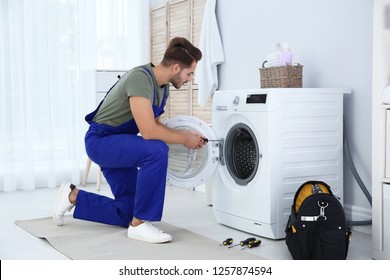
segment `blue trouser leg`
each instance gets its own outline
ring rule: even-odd
[[[134,205],[135,190],[138,168],[119,168],[107,170],[106,168],[102,168],[105,177],[110,186],[114,199],[96,194],[87,192],[80,190],[77,199],[77,206],[74,213],[74,218],[103,223],[107,224],[123,226],[127,227],[132,219],[133,215]]]
[[[93,133],[88,133],[86,139],[86,146],[87,152],[92,161],[101,166],[103,173],[114,195],[114,199],[87,192],[80,191],[77,199],[74,217],[80,219],[116,225],[127,226],[133,217],[144,220],[157,221],[161,220],[165,193],[166,175],[168,159],[168,147],[164,142],[157,140],[145,140],[138,136],[126,134],[119,134],[100,136]]]

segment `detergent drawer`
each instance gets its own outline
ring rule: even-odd
[[[228,111],[229,112],[260,112],[269,110],[268,105],[268,95],[264,92],[260,92],[256,90],[236,90],[234,91],[217,91],[214,93],[212,107],[212,111],[216,113]]]

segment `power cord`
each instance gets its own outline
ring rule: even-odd
[[[346,157],[346,160],[350,168],[355,179],[363,192],[368,200],[372,208],[372,197],[362,180],[357,171],[353,162],[350,151],[348,141],[345,119],[344,117],[343,120],[343,137],[344,149],[344,153]],[[357,225],[370,225],[372,224],[372,220],[369,220],[365,221],[347,221],[348,225],[352,226]]]

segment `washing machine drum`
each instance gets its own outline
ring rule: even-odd
[[[228,171],[237,184],[244,186],[248,184],[255,176],[260,164],[260,154],[258,142],[252,130],[246,124],[238,123],[230,129],[225,139],[224,150],[225,159]]]
[[[238,123],[231,127],[224,140],[214,142],[210,142],[201,149],[188,149],[182,145],[174,144],[169,144],[167,183],[174,186],[189,188],[198,186],[207,182],[215,172],[218,164],[226,165],[230,175],[238,185],[245,186],[253,179],[260,165],[261,156],[258,142],[253,132],[250,127],[243,123]],[[182,130],[189,130],[197,132],[214,141],[217,139],[209,124],[197,118],[189,116],[177,116],[162,122],[169,127]],[[221,148],[223,144],[223,153]]]

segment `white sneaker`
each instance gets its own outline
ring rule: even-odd
[[[69,195],[71,191],[71,187],[70,189],[71,184],[65,182],[61,185],[58,196],[57,201],[53,210],[53,219],[55,223],[59,226],[63,225],[64,223],[64,215],[66,212],[71,210],[74,206],[74,205],[70,203],[69,199]]]
[[[127,237],[133,239],[138,240],[150,243],[162,243],[171,241],[172,239],[171,235],[170,235],[155,227],[152,223],[148,222],[144,222],[144,223],[139,225],[135,227],[129,225]]]

